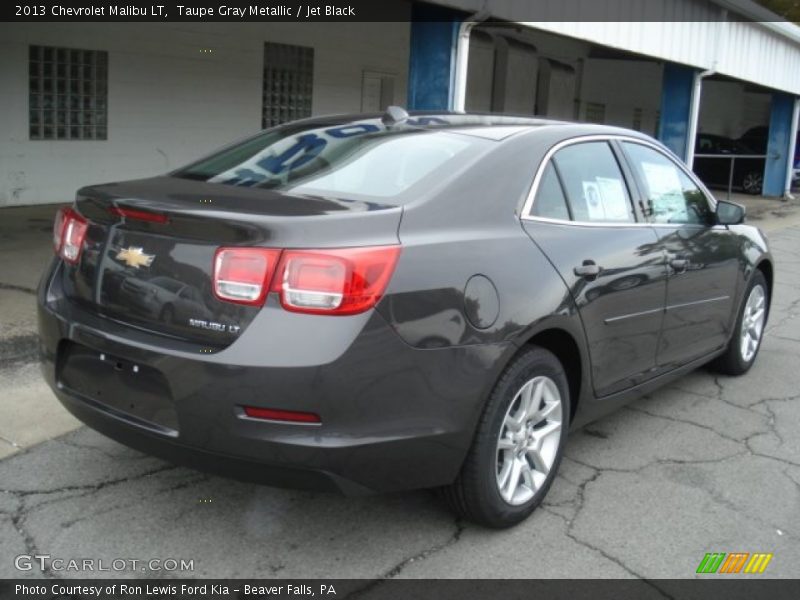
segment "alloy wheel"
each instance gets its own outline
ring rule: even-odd
[[[752,194],[760,194],[762,189],[763,181],[763,177],[761,174],[754,172],[749,172],[743,180],[742,186],[747,193]]]
[[[751,361],[757,350],[762,336],[766,313],[766,295],[764,289],[761,285],[756,285],[752,289],[747,299],[742,317],[740,336],[740,350],[742,358],[745,362]]]
[[[505,502],[515,507],[529,502],[545,482],[550,471],[556,461],[562,429],[562,399],[558,388],[553,380],[545,376],[537,376],[524,384],[517,393],[508,408],[498,436],[496,454],[497,458],[496,479],[498,491]]]

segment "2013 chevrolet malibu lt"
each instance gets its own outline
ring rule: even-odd
[[[37,292],[43,373],[65,407],[89,426],[136,449],[201,469],[272,484],[360,492],[437,488],[459,514],[488,526],[509,526],[527,517],[547,493],[563,455],[567,432],[709,361],[726,374],[745,374],[756,358],[767,320],[774,266],[763,234],[745,223],[741,206],[716,200],[668,150],[644,134],[610,127],[485,115],[412,114],[392,106],[385,115],[318,118],[286,124],[237,143],[166,176],[85,187],[73,205],[59,212],[54,228],[55,257]]]

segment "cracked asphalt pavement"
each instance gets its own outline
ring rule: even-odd
[[[720,377],[701,369],[570,436],[564,462],[546,501],[527,522],[507,531],[492,531],[455,520],[430,492],[356,498],[276,489],[240,483],[180,468],[128,449],[84,427],[18,452],[0,462],[0,577],[72,577],[91,573],[15,571],[12,558],[20,554],[44,554],[64,558],[180,558],[194,560],[195,571],[169,575],[202,577],[357,578],[409,577],[458,578],[692,577],[705,552],[773,552],[765,577],[797,577],[800,572],[800,309],[800,226],[772,232],[770,238],[777,263],[777,279],[768,329],[758,361],[749,374],[739,378]],[[119,572],[101,575],[134,577],[143,573]],[[13,374],[8,370],[0,372],[0,386]],[[14,376],[35,365],[13,367]]]

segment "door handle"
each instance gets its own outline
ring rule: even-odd
[[[682,273],[686,271],[689,265],[689,261],[686,259],[674,258],[669,261],[670,266],[677,272]]]
[[[579,277],[582,277],[590,281],[595,279],[601,272],[602,268],[593,261],[591,260],[584,260],[582,265],[574,268],[574,274]]]

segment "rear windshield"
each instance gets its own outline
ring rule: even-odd
[[[300,124],[270,130],[219,152],[172,174],[172,176],[221,184],[278,190],[292,193],[358,199],[399,197],[416,186],[429,184],[468,162],[493,142],[481,137],[440,129],[423,129],[405,126],[387,130],[377,119],[362,122],[311,129]]]

